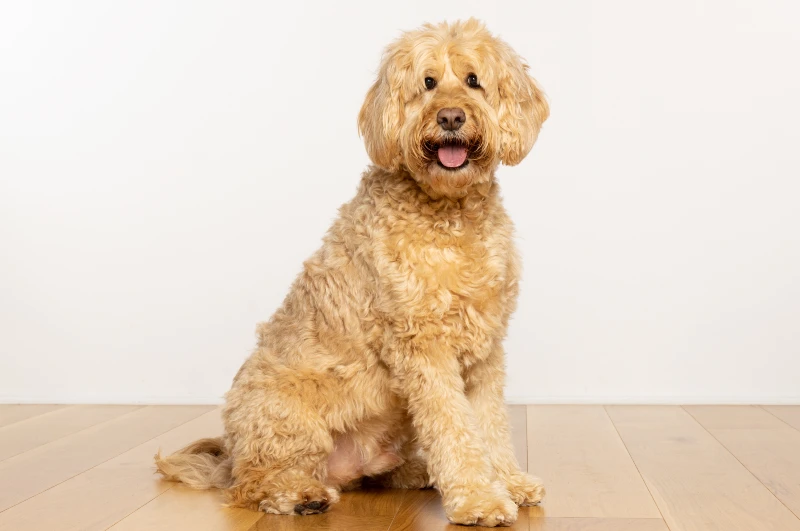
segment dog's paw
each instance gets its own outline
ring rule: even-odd
[[[307,515],[325,512],[331,505],[339,500],[339,494],[337,490],[326,486],[321,483],[316,482],[303,488],[291,491],[279,490],[273,491],[259,503],[259,510],[273,514],[288,514]]]
[[[545,489],[542,483],[539,479],[524,473],[517,473],[506,479],[506,486],[512,499],[516,505],[525,506],[537,505],[541,501],[545,494]]]
[[[476,489],[460,488],[454,489],[446,495],[445,506],[445,512],[449,521],[456,524],[486,526],[484,527],[510,526],[516,521],[518,509],[516,504],[512,501],[506,488],[501,483],[494,483],[490,485]]]

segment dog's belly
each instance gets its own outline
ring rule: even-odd
[[[393,444],[382,444],[378,441],[372,441],[356,440],[362,438],[347,434],[336,437],[334,451],[329,455],[327,465],[327,484],[338,487],[365,476],[374,476],[391,470],[402,464],[403,460]]]
[[[411,425],[405,409],[400,406],[385,410],[380,414],[358,422],[350,431],[333,433],[334,441],[334,451],[328,456],[326,483],[335,486],[345,486],[350,482],[365,476],[375,476],[392,470],[404,462],[403,452],[408,442],[413,436]]]
[[[337,367],[333,372],[337,389],[336,398],[325,405],[326,414],[324,418],[331,431],[335,447],[328,457],[326,483],[332,486],[345,486],[352,481],[365,476],[374,476],[390,471],[403,463],[402,449],[411,436],[411,426],[404,402],[394,388],[394,382],[388,371],[375,361],[368,363],[363,361]]]

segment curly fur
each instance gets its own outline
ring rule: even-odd
[[[544,492],[540,483],[520,471],[512,450],[503,398],[504,360],[502,342],[517,297],[520,263],[512,241],[513,226],[502,205],[494,173],[499,164],[517,165],[530,151],[549,112],[547,101],[518,54],[474,20],[427,26],[404,34],[386,49],[376,82],[369,90],[357,122],[373,164],[364,174],[355,198],[343,206],[321,247],[305,264],[279,311],[258,327],[256,349],[237,374],[226,398],[224,440],[206,438],[166,458],[157,456],[157,468],[167,478],[198,488],[225,488],[231,505],[282,514],[322,512],[337,500],[340,489],[356,487],[364,477],[384,485],[403,488],[438,487],[449,519],[458,524],[509,525],[516,519],[517,505],[537,504]],[[468,164],[456,170],[439,166],[433,146],[449,138],[468,146]],[[443,107],[461,107],[466,113],[465,125],[456,132],[446,132],[437,124],[436,113]],[[469,87],[464,80],[473,72],[480,81],[480,88]],[[439,84],[432,90],[426,90],[424,79],[433,76]]]

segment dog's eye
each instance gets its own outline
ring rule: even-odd
[[[467,77],[466,82],[469,87],[474,88],[480,88],[480,85],[477,77],[474,73],[470,73]]]
[[[427,90],[431,90],[436,87],[437,83],[435,79],[431,77],[426,77],[424,81],[425,82],[425,86]]]

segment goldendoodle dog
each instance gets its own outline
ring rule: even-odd
[[[373,164],[363,175],[355,198],[344,206],[318,251],[307,261],[279,310],[257,329],[258,346],[236,375],[223,412],[225,432],[222,438],[201,440],[166,458],[157,455],[158,470],[167,478],[198,488],[225,488],[231,505],[281,514],[320,513],[336,502],[342,489],[355,488],[363,481],[396,488],[438,488],[450,522],[488,526],[509,525],[517,519],[517,506],[537,504],[545,492],[540,482],[521,471],[512,451],[504,399],[504,355],[502,342],[517,299],[520,262],[512,240],[513,226],[502,204],[495,174],[499,164],[516,165],[529,153],[549,112],[548,103],[520,57],[476,20],[430,25],[405,33],[386,49],[377,79],[368,92],[357,122]]]

